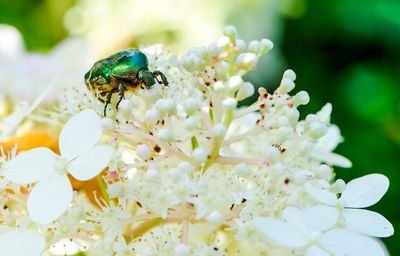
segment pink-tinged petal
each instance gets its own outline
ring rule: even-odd
[[[322,249],[314,245],[310,247],[309,247],[306,252],[306,256],[330,256],[329,254]]]
[[[322,203],[330,205],[335,205],[337,201],[337,199],[336,194],[329,191],[325,189],[321,188],[317,188],[313,186],[310,182],[308,182],[305,184],[305,188],[308,194],[316,200]]]
[[[27,206],[29,214],[32,220],[38,223],[43,224],[49,224],[55,220],[63,214],[67,209],[69,205],[72,200],[73,193],[71,184],[68,178],[65,174],[61,173],[54,173],[48,177],[38,182],[33,189],[30,194],[27,201]]]
[[[45,248],[46,244],[45,240],[42,236],[35,232],[31,231],[11,231],[0,236],[0,254],[6,256],[40,256]]]
[[[290,225],[282,221],[273,218],[257,217],[255,219],[255,226],[263,233],[278,244],[290,248],[299,248],[304,246],[308,244],[309,242],[303,235]]]
[[[289,224],[293,227],[297,229],[296,230],[300,232],[305,236],[307,236],[308,232],[305,221],[303,215],[303,213],[298,209],[294,207],[288,207],[283,210],[283,212],[282,217],[286,220],[288,224]]]
[[[89,150],[89,149],[95,145],[101,136],[102,132],[101,120],[99,116],[92,110],[87,109],[72,117],[65,125],[60,133],[59,144],[61,155],[67,159],[70,160]]]
[[[378,237],[386,237],[390,236],[394,234],[394,229],[391,223],[384,217],[378,213],[372,211],[361,209],[343,209],[343,215],[348,225],[367,235]]]
[[[92,148],[75,159],[68,165],[68,169],[71,175],[75,178],[82,181],[91,179],[96,176],[104,170],[108,164],[111,159],[113,153],[113,149],[109,146],[103,145],[97,145]]]
[[[23,152],[19,154],[14,158],[7,162],[4,166],[3,172],[6,178],[18,184],[27,184],[35,182],[49,175],[55,171],[55,166],[58,156],[53,152],[49,149],[44,147],[40,147]]]
[[[384,252],[380,245],[376,241],[369,237],[359,234],[343,229],[334,229],[324,234],[319,241],[319,245],[326,250],[336,255],[341,256],[384,256]]]
[[[317,205],[319,206],[314,206],[303,210],[304,218],[306,223],[310,230],[314,230],[323,231],[327,230],[334,226],[337,222],[339,218],[339,213],[337,209],[337,208],[329,206],[321,205]]]
[[[386,192],[389,186],[389,181],[387,177],[383,175],[379,174],[371,174],[353,180],[348,183],[345,190],[342,194],[341,198],[346,202],[346,207],[358,208],[362,208],[371,206],[378,202],[383,196]]]

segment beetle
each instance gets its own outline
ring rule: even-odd
[[[156,82],[168,86],[168,81],[165,75],[161,71],[155,70],[151,72],[148,68],[148,60],[146,55],[142,52],[136,49],[131,49],[118,52],[106,58],[98,60],[93,66],[85,75],[85,83],[88,89],[96,93],[96,97],[100,102],[105,103],[104,112],[105,117],[108,104],[110,104],[112,95],[118,92],[119,99],[116,105],[116,110],[124,97],[124,93],[127,91],[134,91],[140,88],[151,88]],[[160,77],[161,81],[157,78]]]

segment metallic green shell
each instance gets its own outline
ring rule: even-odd
[[[121,51],[101,60],[97,61],[89,71],[85,75],[85,80],[87,84],[93,84],[97,79],[102,78],[106,79],[106,83],[110,83],[110,75],[116,76],[116,77],[135,76],[139,70],[143,68],[146,69],[148,68],[148,61],[146,55],[140,51],[136,49],[132,49],[125,51]]]

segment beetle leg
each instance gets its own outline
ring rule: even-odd
[[[105,101],[104,112],[104,117],[106,117],[106,113],[107,107],[110,103],[111,102],[112,92],[109,92],[107,95],[107,100]]]
[[[116,105],[116,110],[118,110],[118,107],[120,103],[122,100],[123,98],[124,100],[124,82],[121,82],[119,86],[119,99]]]
[[[160,83],[158,79],[157,80],[157,76],[160,76],[162,80],[162,83],[166,86],[168,86],[168,81],[166,77],[161,71],[155,70],[154,72],[153,70],[153,75],[158,83]]]

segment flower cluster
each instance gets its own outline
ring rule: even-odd
[[[192,48],[180,58],[169,55],[160,45],[141,49],[149,57],[149,70],[161,70],[168,78],[169,86],[155,85],[149,89],[137,90],[120,103],[119,112],[114,109],[116,97],[107,109],[108,118],[103,118],[103,104],[93,100],[93,95],[80,89],[69,91],[51,117],[64,124],[59,137],[59,155],[47,148],[39,147],[17,154],[13,151],[2,156],[0,174],[0,249],[8,255],[62,255],[83,251],[84,255],[140,255],[144,256],[171,255],[185,256],[192,255],[327,255],[374,256],[385,255],[385,249],[375,237],[387,237],[394,233],[392,225],[378,213],[362,209],[378,202],[388,189],[389,181],[384,175],[371,174],[346,183],[334,177],[333,166],[351,167],[350,161],[332,152],[342,140],[338,127],[330,123],[331,105],[327,104],[316,114],[310,114],[300,121],[298,107],[308,103],[309,97],[305,91],[290,95],[295,86],[296,74],[291,70],[285,71],[279,86],[273,93],[243,80],[243,75],[256,68],[259,57],[271,50],[273,45],[269,39],[247,42],[237,38],[235,27],[226,27],[223,36],[207,47]],[[249,106],[241,106],[240,102],[256,93],[257,100]],[[93,190],[87,189],[93,182],[98,186]]]

